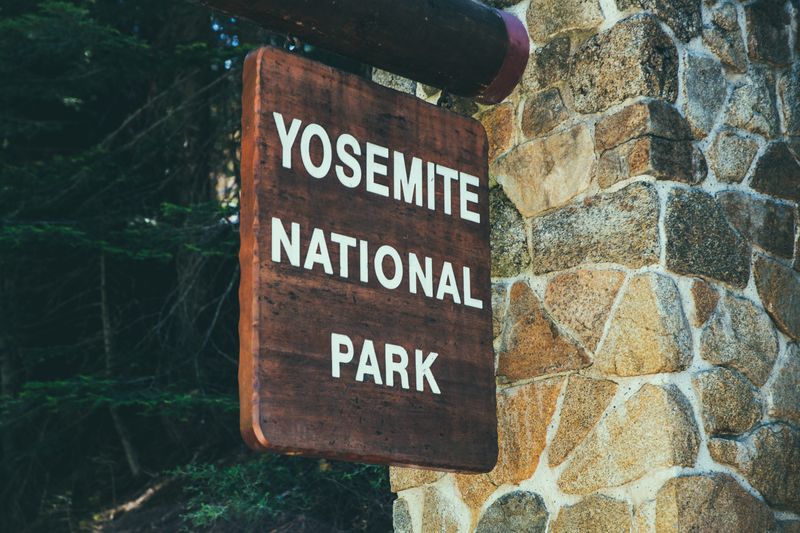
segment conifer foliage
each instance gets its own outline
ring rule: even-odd
[[[92,527],[114,531],[108,512],[147,490],[170,486],[158,500],[175,520],[164,529],[233,531],[264,530],[302,522],[337,531],[389,529],[390,507],[385,469],[270,456],[256,457],[244,449],[238,433],[237,367],[238,275],[237,179],[242,59],[252,45],[277,39],[233,18],[179,0],[0,0],[0,531],[71,531]]]

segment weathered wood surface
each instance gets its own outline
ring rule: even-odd
[[[491,470],[496,460],[496,420],[490,296],[487,143],[484,130],[478,122],[281,50],[267,48],[251,53],[245,64],[243,105],[241,221],[240,370],[241,430],[252,448],[367,462],[410,465],[474,472]],[[345,189],[331,174],[320,180],[281,165],[281,147],[272,112],[325,126],[333,139],[343,133],[478,176],[480,224],[366,192],[363,188]],[[402,255],[412,252],[472,268],[472,294],[483,302],[482,310],[396,289],[386,289],[371,275],[368,283],[325,274],[320,267],[310,270],[271,261],[271,217],[301,224],[304,251],[312,226],[370,241],[372,255],[379,244],[390,244]],[[363,339],[399,344],[412,351],[415,347],[440,353],[434,367],[441,394],[424,391],[408,390],[353,379]],[[354,363],[343,367],[340,379],[331,377],[331,331],[346,333],[355,341]],[[332,264],[339,265],[338,247],[330,247]],[[442,205],[442,189],[437,189],[437,205]],[[301,157],[296,143],[292,159]],[[459,206],[457,190],[452,205]]]
[[[199,0],[204,4],[250,20],[270,30],[291,34],[309,43],[436,87],[444,88],[455,94],[466,96],[479,95],[491,84],[500,71],[509,49],[509,37],[505,22],[497,10],[472,0],[339,0],[335,2],[323,0]],[[525,38],[525,58],[528,44]],[[522,63],[519,75],[525,69]]]

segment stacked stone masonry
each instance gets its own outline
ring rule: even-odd
[[[391,468],[395,531],[407,533],[459,532],[800,532],[800,236],[798,230],[800,174],[800,2],[793,0],[496,0],[489,3],[508,10],[527,24],[532,43],[530,61],[521,84],[505,102],[488,108],[457,98],[456,110],[482,120],[490,138],[490,198],[495,351],[498,389],[499,461],[491,472],[475,475]],[[381,81],[435,102],[438,90],[380,73]]]

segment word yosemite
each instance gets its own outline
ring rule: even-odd
[[[287,126],[281,113],[272,112],[281,145],[281,161],[283,168],[292,169],[292,150],[298,138],[302,163],[307,173],[314,178],[321,179],[329,175],[332,167],[339,182],[345,187],[353,189],[359,187],[363,179],[366,191],[384,197],[390,197],[390,183],[392,197],[397,200],[434,210],[441,208],[445,214],[452,215],[454,191],[458,191],[459,204],[458,213],[461,219],[476,223],[480,223],[480,214],[472,208],[478,203],[478,193],[473,189],[479,186],[478,177],[432,162],[426,162],[426,179],[423,180],[423,163],[420,158],[412,157],[409,165],[403,152],[393,151],[391,159],[391,181],[389,171],[390,152],[388,148],[368,142],[363,147],[357,139],[348,133],[341,134],[335,141],[335,151],[339,164],[333,165],[334,144],[326,130],[318,124],[312,123],[306,125],[301,133],[302,122],[296,118]],[[312,160],[312,143],[321,150],[321,159],[317,162]],[[437,207],[437,187],[441,187],[441,206]],[[363,170],[358,158],[363,153],[365,161]]]
[[[384,349],[384,373],[382,377],[379,361],[373,340],[365,339],[360,351],[360,355],[355,377],[356,381],[363,382],[368,375],[375,384],[395,387],[395,377],[399,378],[399,385],[404,389],[410,389],[408,368],[409,364],[409,353],[401,346],[385,342]],[[439,354],[431,351],[423,358],[424,352],[420,349],[414,349],[414,367],[415,389],[420,392],[424,392],[426,380],[429,387],[434,394],[441,394],[436,380],[431,370],[432,366]],[[352,339],[347,335],[336,333],[331,333],[331,373],[334,378],[341,378],[341,365],[351,363],[354,358],[355,351]]]
[[[483,302],[471,295],[471,272],[469,267],[463,266],[461,290],[452,263],[444,260],[439,271],[438,284],[434,287],[433,259],[429,257],[419,258],[413,251],[402,257],[394,247],[382,244],[372,255],[373,261],[369,260],[371,247],[368,241],[333,232],[327,237],[324,231],[318,228],[313,228],[302,263],[300,224],[292,222],[289,231],[278,217],[271,217],[271,260],[276,263],[282,262],[285,255],[291,265],[311,270],[320,265],[327,275],[334,275],[334,268],[329,249],[328,240],[339,249],[338,276],[346,279],[350,277],[350,251],[354,251],[358,257],[358,279],[364,283],[369,282],[371,270],[383,288],[395,290],[405,283],[410,293],[417,294],[419,290],[427,297],[443,300],[448,296],[456,303],[479,309],[483,309]],[[392,268],[386,269],[387,262],[391,263]]]

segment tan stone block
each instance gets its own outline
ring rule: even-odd
[[[574,108],[581,113],[593,113],[604,110],[629,98],[647,96],[674,101],[677,95],[678,79],[678,52],[672,40],[661,28],[656,18],[646,15],[636,15],[622,20],[606,30],[593,36],[581,44],[572,59],[569,80]],[[529,16],[538,16],[536,12],[529,8]]]
[[[758,427],[746,436],[736,440],[718,439],[711,439],[708,444],[710,455],[718,462],[731,465],[774,507],[800,513],[800,431],[786,424],[780,423],[773,423]]]
[[[497,486],[507,483],[516,484],[531,477],[537,468],[540,456],[546,444],[546,432],[554,411],[565,378],[555,378],[506,389],[498,393],[498,463],[488,475],[491,481]]]
[[[736,441],[723,438],[710,438],[707,444],[711,457],[717,462],[725,464],[734,464],[736,461],[737,445]]]
[[[595,263],[615,263],[635,268],[658,263],[660,246],[658,230],[659,206],[658,194],[652,184],[645,182],[634,182],[618,191],[596,195],[531,220],[529,238],[532,272],[537,275]]]
[[[800,424],[800,348],[795,344],[789,346],[784,362],[781,367],[775,370],[776,377],[767,387],[766,394],[769,399],[769,405],[768,412],[771,417]]]
[[[752,139],[741,135],[735,131],[727,130],[722,130],[716,137],[714,141],[707,149],[709,165],[714,172],[718,181],[729,183],[741,183],[758,151],[758,144]]]
[[[581,442],[595,425],[617,391],[617,384],[612,381],[593,379],[574,374],[568,378],[564,400],[562,405],[558,429],[548,451],[549,465],[553,467],[563,462],[571,451]]]
[[[487,474],[456,474],[454,478],[462,499],[470,508],[473,514],[473,519],[477,519],[477,515],[486,499],[498,488],[491,481]]]
[[[568,111],[563,102],[560,92],[557,88],[551,88],[532,95],[526,99],[522,114],[522,131],[525,136],[532,137],[544,135],[552,130],[569,116]]]
[[[595,355],[595,366],[605,373],[622,376],[627,376],[679,371],[687,367],[691,358],[691,341],[677,288],[671,278],[653,273],[643,273],[632,278],[621,301],[612,318],[607,336]]]
[[[675,107],[661,100],[649,100],[630,105],[617,112],[610,115],[598,122],[595,129],[595,142],[598,150],[609,150],[630,140],[650,135],[665,139],[679,141],[688,141],[692,138],[689,126],[686,121]]]
[[[397,492],[435,482],[446,474],[439,471],[400,467],[390,467],[389,471],[390,477],[390,484],[392,492]]]
[[[579,270],[558,275],[551,280],[546,290],[544,302],[554,318],[562,325],[572,330],[588,349],[593,351],[602,335],[605,323],[612,305],[625,276],[622,272],[611,270]]]
[[[423,501],[422,532],[449,533],[459,533],[460,527],[460,523],[457,512],[453,503],[444,497],[436,487],[429,487],[425,489]]]
[[[591,363],[584,349],[579,346],[563,334],[547,315],[538,299],[525,282],[517,282],[510,288],[510,301],[501,338],[501,348],[498,354],[498,362],[497,375],[499,380],[506,383],[585,367]]]
[[[705,161],[701,167],[691,143],[687,141],[673,141],[651,136],[646,136],[633,140],[617,149],[625,155],[628,176],[650,175],[660,180],[669,180],[693,184],[698,182],[705,177]]]
[[[515,115],[513,105],[507,103],[496,106],[481,114],[478,118],[485,128],[489,142],[488,158],[489,162],[493,161],[500,155],[506,152],[513,146],[515,127]]]
[[[573,30],[579,30],[593,28],[599,25],[603,20],[602,11],[598,0],[563,0],[556,2],[549,0],[532,0],[527,17],[527,26],[532,39],[536,42],[543,43],[556,34]]]
[[[693,323],[696,327],[700,327],[706,323],[715,310],[720,298],[719,293],[708,283],[699,279],[694,279],[692,285],[691,290],[694,306],[694,312],[692,318]]]
[[[652,526],[655,520],[655,516],[656,502],[654,498],[641,503],[634,509],[632,533],[652,533],[653,528]]]
[[[602,153],[596,167],[597,181],[601,188],[607,188],[616,183],[635,176],[648,175],[660,180],[669,180],[693,184],[702,181],[708,172],[703,154],[688,141],[673,141],[650,135],[633,139],[621,145]]]
[[[584,442],[576,449],[558,481],[558,485],[563,492],[570,494],[587,494],[604,487],[616,487],[640,478],[647,473],[673,466],[692,466],[696,459],[699,439],[690,404],[676,387],[671,385],[662,387],[646,383],[627,401],[619,408],[606,415],[589,434]]]
[[[704,329],[700,341],[700,354],[702,358],[714,364],[733,368],[744,375],[757,386],[762,386],[768,378],[778,355],[779,344],[770,319],[765,312],[748,299],[737,297],[726,291],[713,316]]]
[[[758,256],[753,267],[757,290],[767,311],[781,330],[796,341],[800,340],[800,274],[787,267],[763,256]]]
[[[631,531],[631,508],[629,503],[598,494],[587,497],[574,505],[563,507],[559,512],[550,529],[550,533],[626,533]]]
[[[680,533],[701,532],[705,533],[766,532],[774,525],[771,511],[766,505],[743,489],[730,475],[713,473],[711,474],[684,476],[668,480],[659,491],[656,498],[656,533]]]
[[[492,173],[524,217],[530,217],[554,208],[565,205],[578,195],[588,190],[591,184],[595,159],[593,141],[588,129],[583,123],[569,130],[519,145],[502,158],[498,159],[492,167]]]
[[[749,430],[761,417],[761,404],[757,396],[757,392],[746,378],[737,372],[726,368],[719,367],[696,374],[692,381],[700,399],[702,416],[706,433],[710,435],[727,434],[740,434]]]
[[[602,153],[598,159],[595,172],[595,178],[600,188],[605,189],[613,185],[630,177],[628,172],[627,159],[616,148]]]

